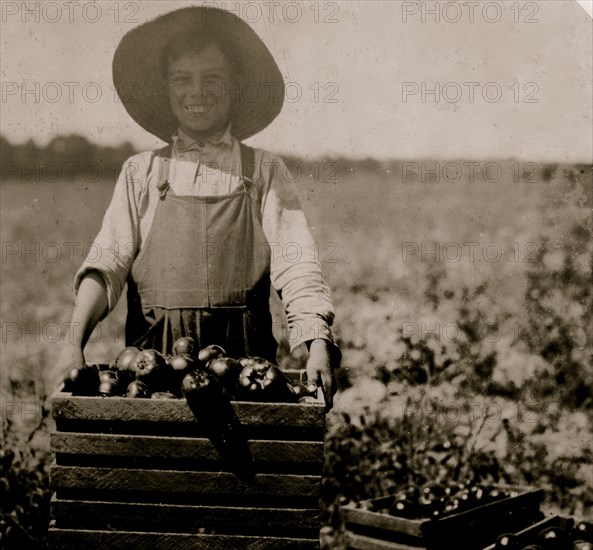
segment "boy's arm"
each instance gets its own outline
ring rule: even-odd
[[[271,250],[271,282],[282,298],[288,321],[290,333],[289,343],[292,350],[304,343],[310,352],[307,368],[309,378],[316,381],[321,378],[326,401],[330,407],[336,389],[334,371],[339,364],[341,354],[334,342],[330,327],[334,316],[331,292],[322,274],[320,263],[316,253],[318,249],[311,234],[297,195],[296,188],[283,161],[277,157],[264,152],[260,166],[263,185],[261,198],[262,206],[262,225]]]
[[[108,301],[108,312],[114,308],[124,288],[131,265],[136,255],[139,240],[140,224],[140,206],[145,197],[147,172],[150,161],[151,153],[141,153],[130,158],[124,165],[116,183],[111,201],[105,213],[101,228],[90,248],[87,257],[74,277],[74,292],[77,297],[81,283],[88,273],[98,271],[104,283]]]
[[[72,344],[83,349],[96,325],[104,318],[108,310],[108,301],[106,287],[105,283],[100,273],[96,271],[89,271],[85,276],[81,282],[78,291],[72,317]]]
[[[101,229],[95,239],[83,264],[76,274],[74,283],[75,299],[75,306],[73,311],[70,337],[63,345],[60,356],[52,377],[53,389],[60,383],[63,376],[70,369],[84,365],[83,349],[96,325],[116,304],[122,291],[138,245],[139,222],[138,205],[142,187],[141,174],[146,174],[146,155],[136,155],[125,163],[115,187],[111,202],[105,214]]]
[[[91,271],[85,275],[80,284],[78,291],[70,325],[71,329],[67,341],[63,345],[54,376],[52,386],[52,390],[57,387],[70,369],[82,367],[85,363],[83,349],[91,334],[98,323],[106,314],[108,310],[108,301],[105,283],[99,272]]]

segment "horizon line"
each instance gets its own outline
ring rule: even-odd
[[[360,155],[349,155],[335,151],[330,151],[315,157],[306,154],[300,155],[285,151],[274,151],[280,156],[303,159],[307,158],[316,159],[339,158],[349,159],[355,161],[373,161],[380,163],[416,161],[453,162],[461,160],[468,161],[511,162],[531,162],[545,164],[593,165],[593,151],[591,158],[587,160],[548,159],[513,156],[492,156],[488,157],[480,156],[456,157],[428,156],[424,155],[415,157],[382,156]],[[139,148],[131,141],[125,140],[113,145],[103,144],[82,134],[71,132],[73,133],[56,134],[52,138],[65,137],[82,137],[89,143],[97,148],[108,147],[115,149],[122,148],[127,145],[131,145],[136,154],[150,149]],[[4,139],[8,144],[14,147],[19,147],[31,141],[40,149],[46,149],[48,144],[42,145],[33,136],[21,141],[11,141],[8,136],[0,131],[0,140]]]

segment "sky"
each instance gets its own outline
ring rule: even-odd
[[[278,153],[304,156],[341,155],[354,157],[456,159],[513,157],[532,161],[585,162],[593,161],[592,2],[570,0],[390,1],[249,1],[171,2],[166,0],[45,2],[1,0],[1,66],[2,88],[0,130],[12,143],[32,138],[42,145],[58,134],[77,133],[105,146],[129,141],[140,150],[157,148],[163,143],[132,121],[115,95],[111,75],[112,56],[121,37],[134,26],[178,7],[205,3],[232,11],[247,20],[269,47],[284,76],[287,92],[283,111],[270,126],[247,142]]]

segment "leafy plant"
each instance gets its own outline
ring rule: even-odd
[[[10,415],[5,415],[2,424],[3,448],[0,452],[0,547],[7,549],[25,548],[33,550],[45,548],[45,537],[49,521],[49,502],[50,498],[49,477],[50,453],[46,448],[34,445],[34,439],[43,429],[43,425],[49,411],[43,407],[37,424],[25,437],[15,427]]]
[[[326,507],[325,516],[335,527],[339,527],[338,506],[347,501],[357,501],[389,494],[408,484],[421,485],[428,482],[437,482],[467,480],[490,482],[509,481],[493,449],[489,449],[480,443],[481,435],[492,413],[477,416],[472,414],[470,401],[460,408],[458,404],[444,403],[438,398],[438,390],[427,386],[406,386],[402,394],[382,402],[373,410],[367,407],[362,414],[354,417],[347,413],[342,413],[328,435],[325,464],[325,475],[322,487],[322,497]]]
[[[593,231],[590,219],[586,218],[581,221],[575,219],[563,240],[555,242],[549,237],[544,237],[535,262],[527,275],[526,301],[527,311],[527,327],[522,336],[532,352],[539,354],[552,366],[552,374],[544,373],[535,380],[533,391],[543,397],[552,396],[573,408],[593,409],[593,287],[591,283],[593,270]]]

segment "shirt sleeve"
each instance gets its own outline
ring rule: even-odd
[[[74,292],[76,296],[81,282],[85,275],[91,271],[96,271],[102,276],[107,292],[109,312],[113,309],[122,293],[129,271],[137,252],[139,235],[139,217],[138,208],[144,175],[147,171],[145,166],[148,161],[147,153],[132,156],[123,166],[115,187],[111,202],[105,214],[101,228],[92,245],[82,265],[75,276],[74,285]]]
[[[261,198],[262,206],[262,222],[264,233],[269,243],[271,254],[271,283],[281,296],[287,317],[290,334],[289,341],[291,351],[304,342],[319,338],[334,342],[330,327],[334,318],[334,311],[330,289],[323,276],[318,256],[319,249],[312,236],[298,197],[295,184],[284,162],[278,157],[264,151],[261,162],[261,178],[264,186]]]

